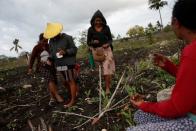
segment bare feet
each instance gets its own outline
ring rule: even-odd
[[[110,93],[110,89],[106,89],[106,95],[109,95]]]
[[[59,95],[54,96],[56,97],[57,102],[61,103],[64,102],[63,98]]]
[[[76,98],[78,96],[79,92],[79,86],[77,84],[76,91]]]
[[[50,106],[55,106],[56,102],[54,98],[50,98],[50,100],[48,104]]]
[[[75,101],[73,100],[68,103],[69,104],[64,105],[64,108],[68,108],[74,105]]]

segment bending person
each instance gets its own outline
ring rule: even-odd
[[[56,83],[57,85],[56,73],[55,69],[51,60],[49,57],[49,49],[48,40],[43,37],[43,33],[41,33],[39,37],[39,39],[38,43],[33,49],[32,54],[30,60],[28,72],[28,74],[32,74],[32,69],[35,61],[37,58],[36,72],[40,74],[45,80],[48,86],[49,92],[50,90],[50,100],[49,105],[51,106],[55,104],[55,101],[59,102],[63,102],[64,101],[60,95],[59,95],[57,91],[57,88]]]

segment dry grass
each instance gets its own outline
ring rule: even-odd
[[[9,58],[6,60],[0,60],[0,71],[3,70],[12,69],[23,66],[27,66],[27,63],[25,58],[23,57],[19,57],[21,58]]]

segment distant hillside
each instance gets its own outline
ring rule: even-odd
[[[0,55],[0,60],[3,59],[8,59],[8,57],[4,55]]]
[[[118,39],[113,41],[114,53],[114,55],[116,51],[121,51],[125,49],[127,50],[127,49],[131,50],[137,48],[148,48],[149,46],[153,46],[157,44],[157,43],[161,43],[162,41],[169,40],[175,40],[176,38],[176,37],[173,31],[164,32],[164,31],[162,32],[158,32],[153,34],[151,39],[149,40],[150,39],[146,36],[131,38],[127,37]],[[88,47],[86,45],[82,45],[78,47],[78,51],[77,56],[78,59],[87,58],[88,56]]]
[[[15,67],[27,66],[26,59],[27,58],[21,57],[18,58],[14,57],[8,57],[4,55],[0,55],[0,70],[4,70],[5,68],[5,70],[10,69],[17,68]]]

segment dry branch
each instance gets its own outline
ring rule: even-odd
[[[1,111],[0,112],[5,112],[14,108],[19,107],[28,107],[35,106],[35,104],[27,104],[25,105],[18,105],[12,106],[8,108],[6,108]]]
[[[31,129],[31,131],[35,131],[35,128],[32,123],[31,120],[28,120],[28,124]]]
[[[100,114],[98,112],[97,114],[93,116],[89,119],[81,124],[73,128],[74,129],[76,129],[86,124],[96,117],[97,116]]]
[[[41,122],[42,131],[47,131],[47,127],[46,123],[45,123],[43,118],[41,117],[39,118]]]
[[[81,117],[89,119],[92,119],[92,117],[90,117],[83,115],[75,113],[67,112],[53,111],[55,113],[64,114],[68,115],[72,115]]]
[[[99,111],[100,112],[95,115],[91,117],[90,117],[83,115],[69,112],[65,112],[55,111],[52,112],[58,113],[70,115],[73,115],[89,119],[87,120],[81,124],[74,127],[73,129],[79,128],[80,127],[86,124],[92,120],[93,120],[92,124],[93,124],[97,123],[102,116],[107,112],[117,109],[121,108],[128,104],[130,102],[120,105],[119,107],[118,105],[129,97],[129,95],[125,97],[112,106],[110,107],[111,104],[115,96],[117,91],[119,88],[124,76],[125,72],[126,71],[124,71],[119,81],[113,94],[112,95],[112,96],[108,102],[105,108],[103,108],[105,109],[101,111],[101,114],[99,109]],[[99,106],[100,108],[100,105]]]
[[[106,106],[101,113],[100,112],[98,118],[94,118],[93,122],[92,120],[92,125],[96,124],[97,122],[97,120],[98,122],[100,118],[106,113],[110,106],[112,102],[112,101],[114,98],[118,89],[119,89],[121,82],[123,79],[125,72],[126,71],[124,71],[118,83],[114,92],[111,97]]]
[[[101,98],[102,87],[101,74],[101,65],[99,63],[99,113],[101,113],[102,107],[101,108],[102,102],[102,96]]]

